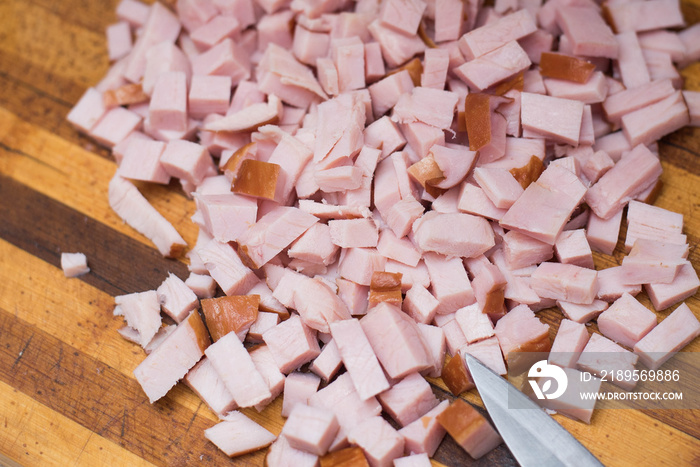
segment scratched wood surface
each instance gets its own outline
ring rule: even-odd
[[[217,423],[215,417],[190,390],[179,385],[158,403],[150,405],[131,373],[144,356],[139,348],[121,339],[116,331],[123,323],[111,315],[114,295],[156,288],[170,271],[184,278],[188,272],[183,262],[164,260],[143,237],[122,223],[108,207],[105,191],[116,167],[108,152],[79,134],[65,122],[65,115],[86,89],[100,80],[108,66],[103,29],[115,20],[116,1],[68,0],[5,0],[0,2],[0,465],[185,465],[204,461],[215,464],[262,465],[264,452],[252,454],[231,461],[203,438],[203,430]],[[653,411],[611,410],[596,412],[589,426],[557,416],[558,420],[607,465],[700,465],[700,410]],[[656,204],[685,215],[685,230],[691,245],[690,260],[700,266],[700,255],[696,247],[700,230],[700,130],[686,128],[662,140],[660,147],[664,168],[664,188]],[[150,186],[142,188],[145,195],[175,226],[191,246],[197,233],[189,219],[194,207],[175,187]],[[511,455],[503,445],[476,464],[447,437],[435,457],[436,463],[447,465],[516,465]],[[59,267],[60,252],[80,251],[86,253],[93,272],[79,279],[65,279]],[[261,413],[246,410],[246,414],[278,434],[282,426],[280,398]],[[697,63],[683,71],[687,89],[700,90],[700,67]],[[682,5],[689,23],[700,21],[700,0],[689,0]],[[562,316],[552,309],[539,314],[552,328],[552,337]],[[596,256],[599,268],[619,264],[623,254],[618,250],[613,257]],[[700,301],[697,296],[687,301],[692,310],[700,316]],[[433,385],[439,398],[449,397],[438,379]],[[479,407],[479,398],[473,391],[462,396]],[[697,339],[688,350],[700,351]]]

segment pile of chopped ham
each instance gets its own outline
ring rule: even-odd
[[[600,5],[590,0],[498,0],[488,8],[479,0],[229,0],[177,0],[175,13],[158,2],[149,7],[135,0],[122,0],[116,10],[120,21],[107,29],[109,56],[115,62],[103,80],[85,93],[67,117],[77,128],[111,149],[119,167],[109,186],[109,204],[124,221],[150,239],[164,256],[178,258],[188,249],[190,275],[186,280],[170,274],[158,289],[116,297],[115,314],[126,319],[121,335],[143,346],[148,356],[133,372],[152,403],[182,380],[222,419],[204,435],[231,457],[270,446],[266,465],[336,465],[426,465],[447,432],[475,459],[502,442],[487,420],[465,402],[438,401],[425,377],[441,378],[455,396],[474,387],[461,355],[471,354],[502,375],[527,364],[512,351],[554,351],[552,362],[574,372],[632,368],[639,361],[654,370],[700,333],[699,320],[683,301],[697,292],[700,282],[689,260],[683,216],[649,204],[661,186],[657,140],[685,125],[700,125],[700,92],[681,91],[682,79],[676,68],[700,59],[700,25],[685,27],[677,0],[638,0]],[[132,181],[168,184],[174,177],[196,205],[197,243],[189,246],[175,229],[140,193]],[[282,393],[285,425],[279,437],[254,422],[239,409],[263,409]],[[611,255],[626,212],[626,255],[620,266],[596,271],[591,251]],[[535,312],[556,305],[565,317],[553,342]],[[594,407],[562,406],[556,410],[588,422]],[[635,298],[644,289],[658,313],[680,303],[663,321]],[[590,336],[585,324],[596,319],[600,332]]]

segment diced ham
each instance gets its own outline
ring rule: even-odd
[[[238,335],[241,333],[245,334],[257,317],[260,298],[258,295],[235,295],[202,300],[201,304],[206,323],[211,335],[213,341],[217,341],[229,333],[232,332]]]
[[[453,258],[449,259],[441,255],[433,253],[426,253],[424,256],[424,261],[430,275],[432,293],[438,300],[440,304],[437,310],[437,314],[446,314],[454,312],[458,309],[476,302],[473,290],[461,260],[458,258]]]
[[[559,262],[565,264],[571,264],[585,268],[594,269],[594,265],[591,248],[586,237],[586,231],[583,229],[564,231],[557,239],[554,248],[556,256]]]
[[[403,64],[409,60],[415,55],[424,51],[426,47],[422,40],[418,36],[406,34],[395,30],[382,24],[381,20],[377,19],[368,24],[368,29],[372,36],[380,45],[382,50],[382,54],[388,66],[393,67],[397,67]]]
[[[234,411],[226,416],[222,422],[204,431],[205,437],[213,443],[230,457],[234,457],[258,450],[268,446],[276,439],[275,435],[240,412]]]
[[[148,397],[150,402],[152,403],[164,396],[201,358],[211,342],[207,331],[197,312],[194,312],[185,320],[134,370],[134,375]]]
[[[404,378],[389,389],[381,393],[377,398],[382,405],[384,410],[402,427],[407,425],[418,419],[438,405],[439,401],[434,395],[428,382],[419,373],[412,373]]]
[[[588,220],[586,231],[586,237],[591,249],[611,256],[617,244],[623,212],[621,208],[607,220],[602,219],[594,213],[591,213]]]
[[[611,378],[612,383],[626,390],[631,390],[636,386],[636,382],[633,378],[632,374],[638,359],[638,356],[599,334],[593,333],[577,361],[577,367],[579,370],[586,371],[600,377],[604,376],[605,374],[609,375],[613,372],[623,377],[616,377],[613,381]]]
[[[339,370],[342,365],[342,360],[337,345],[332,338],[329,342],[324,345],[319,356],[314,359],[309,369],[327,382],[331,380]]]
[[[384,303],[380,303],[361,319],[360,323],[365,334],[380,363],[390,378],[400,378],[412,372],[424,370],[432,365],[432,357],[428,352],[422,334],[413,320],[394,306]]]
[[[331,334],[337,346],[342,360],[361,399],[366,400],[389,388],[390,386],[383,373],[380,365],[360,322],[356,318],[332,323],[330,327]]]
[[[138,114],[122,107],[114,107],[106,112],[92,127],[89,131],[88,134],[101,144],[111,148],[118,144],[139,127],[142,121],[142,117]],[[85,110],[90,114],[77,116],[74,125],[89,124],[96,114],[91,114],[99,109]]]
[[[285,436],[279,436],[270,446],[269,450],[265,458],[265,464],[270,467],[283,467],[293,465],[296,467],[316,467],[318,464],[318,456],[314,454],[291,447]]]
[[[378,242],[378,232],[377,227],[372,219],[354,219],[332,220],[328,222],[331,240],[334,244],[342,248],[351,248],[376,247]]]
[[[533,18],[527,10],[524,9],[509,15],[506,15],[495,21],[488,24],[472,30],[464,35],[459,40],[459,47],[466,60],[472,60],[500,47],[511,41],[521,39],[536,31],[537,27]]]
[[[484,313],[478,304],[474,304],[461,308],[456,311],[455,319],[460,326],[468,343],[472,343],[494,336],[494,330],[493,325],[487,314]]]
[[[288,319],[263,333],[263,339],[272,352],[273,357],[281,372],[286,374],[298,368],[303,364],[316,358],[320,353],[320,348],[315,336],[315,332],[308,327],[304,325],[298,315],[293,315]]]
[[[608,120],[613,123],[620,123],[623,115],[630,113],[666,98],[676,91],[669,79],[661,80],[651,81],[631,89],[626,89],[617,93],[609,95],[603,103],[603,109]]]
[[[503,442],[500,436],[487,420],[475,409],[470,405],[461,399],[457,399],[451,404],[436,417],[438,421],[458,444],[474,459],[479,459],[499,445]]]
[[[150,289],[150,291],[121,295],[115,297],[115,302],[128,325],[130,327],[137,331],[139,335],[139,344],[145,348],[161,327],[160,304],[156,291]]]
[[[192,290],[176,275],[170,273],[168,277],[157,289],[158,300],[163,310],[178,323],[182,321],[198,304],[198,298]]]
[[[399,430],[399,434],[403,437],[405,443],[404,448],[406,453],[425,453],[432,457],[446,433],[446,431],[438,421],[436,417],[449,406],[449,402],[445,400],[441,402],[435,407],[424,415]]]
[[[448,256],[474,257],[484,253],[495,244],[492,230],[488,222],[481,218],[469,214],[459,213],[453,213],[443,214],[430,212],[426,214],[413,224],[413,234],[418,247],[425,251],[431,251]],[[470,232],[470,237],[461,237],[458,232]]]
[[[655,103],[624,115],[621,120],[624,134],[633,146],[640,144],[650,144],[663,136],[679,129],[689,123],[688,109],[680,91],[675,93]]]
[[[76,277],[88,273],[90,269],[87,264],[87,259],[85,254],[81,253],[61,253],[61,267],[66,277]]]
[[[495,330],[496,337],[510,369],[518,374],[520,370],[526,369],[532,362],[527,362],[527,352],[546,352],[550,350],[552,344],[549,335],[549,326],[541,322],[526,305],[519,305],[511,310],[496,323]]]
[[[372,417],[365,420],[353,428],[348,434],[349,441],[362,449],[371,467],[390,467],[393,460],[403,455],[404,449],[404,439],[387,421],[380,417]]]
[[[320,378],[314,374],[298,372],[291,372],[285,379],[284,384],[284,396],[282,410],[282,417],[289,417],[295,406],[299,404],[308,405],[309,398],[317,392],[320,382]]]
[[[594,8],[577,6],[564,6],[556,10],[556,21],[572,44],[572,53],[580,56],[618,58],[618,44],[612,31],[598,11]]]
[[[617,32],[636,31],[643,31],[684,26],[684,21],[680,9],[679,2],[675,0],[651,0],[638,4],[634,3],[630,4],[623,2],[619,2],[605,6],[605,14],[609,19],[611,24]]]
[[[547,262],[540,264],[531,277],[531,286],[540,297],[566,301],[575,303],[586,304],[592,303],[598,291],[598,284],[597,271],[569,264],[564,264]]]
[[[523,92],[521,96],[522,115],[521,116],[523,129],[530,131],[537,135],[574,146],[578,145],[584,106],[582,102],[555,97]]]
[[[497,83],[507,79],[526,69],[530,66],[531,62],[528,56],[515,40],[506,43],[502,46],[483,55],[456,68],[453,71],[457,76],[472,88],[481,91]]]
[[[336,436],[339,426],[334,413],[330,410],[317,407],[313,407],[303,404],[297,404],[293,409],[282,431],[282,434],[293,448],[305,451],[320,456],[325,454]]]
[[[419,284],[414,284],[408,291],[403,302],[403,310],[417,322],[427,324],[432,322],[440,303],[426,288]]]
[[[622,280],[624,284],[671,283],[682,265],[686,263],[686,259],[688,252],[688,245],[659,242],[654,240],[642,239],[637,239],[628,255],[622,260]]]
[[[341,276],[358,284],[368,286],[370,285],[372,274],[376,271],[380,271],[384,270],[387,259],[373,248],[349,248],[342,251],[340,257],[338,270]]]
[[[624,205],[644,190],[649,187],[660,174],[662,170],[659,160],[646,146],[639,145],[620,159],[615,166],[603,175],[600,180],[589,189],[586,194],[586,201],[596,215],[604,219],[609,219],[619,212]]]
[[[649,284],[645,284],[644,288],[654,307],[658,311],[663,310],[674,304],[679,302],[695,294],[700,286],[700,281],[696,272],[692,264],[686,261],[680,268],[673,281],[668,284],[661,284],[657,283]]]
[[[185,384],[197,394],[207,405],[216,414],[221,418],[227,413],[237,408],[234,398],[221,379],[218,373],[207,357],[203,357],[195,366],[190,369],[184,379]]]
[[[205,353],[236,402],[239,407],[252,407],[271,397],[271,393],[261,374],[255,366],[251,357],[240,340],[234,332],[230,332],[208,347]]]
[[[506,209],[510,208],[524,191],[522,187],[507,169],[478,167],[474,171],[474,177],[477,182],[484,192],[497,208],[502,209]]]
[[[548,362],[566,368],[574,368],[579,357],[589,339],[589,335],[586,327],[584,324],[565,319],[561,321],[549,355]]]
[[[203,262],[210,275],[214,278],[226,295],[238,295],[247,293],[258,281],[257,277],[248,267],[244,265],[239,256],[230,245],[222,243],[216,240],[211,240],[203,246],[196,249],[197,253]]]
[[[596,318],[603,311],[608,308],[608,302],[596,298],[591,304],[584,305],[558,300],[557,302],[557,306],[562,312],[565,317],[572,321],[584,324]],[[599,274],[599,283],[601,282],[600,278],[602,271]]]
[[[652,329],[656,326],[657,322],[656,315],[630,295],[625,293],[597,317],[597,321],[600,331],[603,335],[612,340],[631,348]]]
[[[700,334],[700,323],[688,306],[684,303],[678,307],[653,329],[634,345],[634,351],[639,357],[642,363],[650,369],[655,370],[660,367],[678,351]]]

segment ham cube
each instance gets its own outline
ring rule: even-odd
[[[574,322],[584,324],[596,318],[603,311],[608,308],[608,302],[596,298],[591,304],[583,305],[559,300],[557,302],[557,306],[565,317]],[[601,282],[602,270],[599,273],[599,283]]]
[[[637,284],[624,284],[623,273],[621,265],[600,270],[598,276],[599,289],[596,295],[598,299],[604,300],[610,302],[614,301],[621,297],[624,293],[628,293],[634,296],[641,292],[641,285]]]
[[[338,270],[341,276],[346,279],[361,285],[368,286],[371,284],[371,277],[375,271],[383,271],[387,262],[386,258],[374,249],[370,248],[351,248],[347,249],[343,249],[340,256]]]
[[[425,251],[431,251],[448,256],[456,256],[470,258],[483,254],[494,246],[495,242],[492,229],[485,219],[468,214],[460,213],[449,213],[445,214],[429,212],[422,217],[413,224],[413,234],[418,247]],[[469,237],[460,236],[459,232],[470,232]]]
[[[292,465],[296,467],[316,467],[318,464],[318,457],[314,454],[291,447],[285,436],[279,436],[276,441],[271,444],[264,463],[269,467],[284,467]]]
[[[555,97],[574,100],[589,104],[602,103],[605,99],[608,92],[608,83],[604,74],[598,71],[593,73],[590,79],[586,82],[582,84],[559,79],[548,78],[544,80],[545,87],[549,95]]]
[[[622,3],[606,6],[605,13],[609,19],[611,24],[617,32],[636,31],[643,31],[677,27],[681,27],[685,25],[678,1],[674,0],[651,0],[638,4],[630,4]]]
[[[329,410],[317,407],[313,407],[303,404],[297,404],[292,411],[283,428],[282,434],[293,448],[305,451],[320,456],[325,454],[336,436],[339,426],[334,413]]]
[[[461,1],[449,0],[436,0],[435,5],[435,34],[434,38],[435,42],[456,41],[460,36],[462,29],[463,18],[465,17],[464,10],[465,6]]]
[[[250,198],[231,193],[219,195],[194,195],[203,218],[206,230],[218,241],[222,243],[235,241],[250,227],[255,224],[258,208],[257,202]]]
[[[227,413],[237,408],[236,403],[232,395],[228,390],[208,358],[204,357],[194,366],[190,369],[184,379],[185,384],[197,394],[207,405],[213,412],[221,418]]]
[[[198,274],[193,272],[192,271],[184,283],[196,294],[198,298],[210,298],[214,296],[217,284],[215,280],[210,276],[206,274]],[[206,272],[206,268],[205,270],[202,272]]]
[[[283,390],[286,377],[280,372],[268,347],[264,345],[260,345],[249,352],[252,361],[255,367],[262,377],[270,392],[270,396],[254,406],[256,410],[260,412],[278,396]]]
[[[102,93],[94,88],[88,88],[77,103],[70,111],[66,117],[69,122],[85,133],[89,133],[106,113],[108,109],[105,107]]]
[[[361,39],[356,36],[351,37],[339,38],[331,38],[330,48],[332,57],[338,76],[338,83],[339,93],[365,88],[365,48]]]
[[[664,136],[677,130],[689,123],[688,109],[682,95],[679,91],[655,103],[622,116],[622,130],[632,146],[643,144],[648,145]]]
[[[320,390],[310,398],[309,405],[328,409],[334,412],[341,427],[333,446],[342,445],[346,439],[348,432],[364,420],[378,416],[381,412],[381,406],[374,396],[364,401],[360,399],[350,378],[349,374],[343,373],[332,382]]]
[[[453,395],[457,396],[466,391],[475,387],[471,377],[464,361],[459,353],[456,353],[443,368],[441,378],[449,390]]]
[[[507,209],[511,207],[524,191],[522,187],[508,170],[497,168],[492,168],[478,167],[474,169],[474,177],[477,182],[484,192],[497,208],[502,209]]]
[[[394,467],[428,467],[432,465],[428,456],[425,452],[420,454],[414,454],[404,457],[398,458],[394,460]]]
[[[622,260],[622,279],[625,284],[668,283],[672,282],[681,266],[685,264],[689,246],[644,239],[637,239],[628,255]]]
[[[176,329],[134,370],[134,375],[148,397],[151,404],[161,398],[201,359],[210,343],[209,335],[198,313],[193,311],[188,318],[178,325]]]
[[[413,422],[405,426],[398,431],[404,439],[404,449],[406,453],[424,453],[432,457],[440,444],[446,432],[442,425],[438,422],[437,417],[440,414],[449,406],[449,402],[444,400],[431,410]]]
[[[410,91],[415,87],[407,70],[404,70],[397,73],[392,74],[373,84],[368,87],[371,96],[374,118],[379,118],[396,105],[401,95]]]
[[[421,254],[410,240],[406,238],[399,238],[389,229],[384,229],[379,235],[379,239],[377,245],[377,251],[387,258],[400,262],[409,266],[416,266],[421,258]]]
[[[494,336],[494,330],[493,325],[487,314],[483,313],[480,304],[473,304],[466,307],[461,308],[456,312],[455,319],[460,326],[468,343],[472,343]]]
[[[416,55],[424,51],[426,47],[422,40],[416,35],[407,34],[385,26],[380,19],[376,19],[369,24],[368,29],[373,38],[380,44],[384,59],[388,66],[394,68],[402,65]]]
[[[497,83],[505,80],[527,69],[531,64],[529,57],[516,41],[510,41],[500,47],[485,54],[454,69],[454,73],[471,88],[480,91],[488,88]]]
[[[454,110],[458,101],[458,95],[450,91],[446,91],[441,89],[434,89],[420,86],[412,89],[411,94],[405,94],[401,96],[394,107],[394,111],[392,115],[392,120],[401,123],[409,123],[417,121],[442,129],[446,129],[450,128],[453,118]]]
[[[201,247],[197,248],[197,254],[201,259],[210,275],[214,278],[226,295],[239,295],[247,293],[259,280],[251,270],[245,266],[238,255],[230,245],[222,243],[216,240],[212,240]]]
[[[653,329],[634,345],[634,351],[639,357],[642,363],[650,369],[655,370],[660,367],[678,351],[700,334],[700,323],[688,306],[684,303],[678,307]]]
[[[657,80],[637,86],[631,89],[626,89],[617,93],[608,96],[603,103],[603,109],[608,120],[612,123],[620,124],[622,116],[648,106],[665,98],[673,94],[675,90],[670,80],[665,79],[661,80]]]
[[[428,377],[440,377],[445,359],[446,345],[446,341],[444,332],[440,327],[421,323],[417,323],[417,325],[422,334],[427,347],[433,359],[433,363],[431,367],[421,372],[422,375]]]
[[[532,352],[546,352],[550,350],[551,344],[549,333],[549,326],[541,322],[526,305],[519,305],[510,311],[496,323],[495,334],[509,368],[517,374],[528,367],[532,362],[527,362],[527,356],[523,353]]]
[[[592,269],[594,269],[594,264],[591,249],[587,240],[585,230],[581,229],[562,232],[555,243],[554,248],[557,259],[560,263],[567,264],[572,264],[576,266]]]
[[[138,332],[138,343],[145,348],[154,337],[159,330],[161,326],[160,305],[156,291],[150,290],[151,291],[115,296],[115,315],[119,314],[123,316],[129,326]],[[119,313],[116,312],[118,307]]]
[[[212,113],[222,114],[226,114],[231,96],[231,78],[227,76],[214,76],[196,75],[192,77],[188,96],[189,114],[194,118],[201,119]]]
[[[381,4],[379,16],[382,25],[406,34],[413,35],[417,33],[420,22],[427,5],[421,0],[389,0]]]
[[[348,440],[362,449],[371,467],[390,467],[394,459],[402,456],[404,451],[404,438],[386,421],[380,417],[373,417],[367,419],[356,426],[348,433]]]
[[[332,220],[328,222],[329,230],[332,243],[342,248],[359,248],[376,247],[378,242],[379,237],[377,227],[372,219],[354,219]]]
[[[532,16],[525,8],[514,13],[508,14],[490,23],[472,30],[461,37],[458,42],[460,50],[466,60],[472,60],[496,49],[511,41],[518,40],[523,38],[533,33],[537,30],[537,26]]]
[[[298,315],[293,315],[288,319],[263,333],[263,339],[270,349],[274,359],[278,366],[281,372],[287,374],[317,357],[320,353],[320,348],[315,336],[315,332],[308,327],[304,325]]]
[[[176,275],[170,273],[168,277],[157,289],[158,300],[163,310],[178,323],[182,321],[193,310],[198,306],[198,298],[192,290]]]
[[[210,155],[206,148],[198,144],[182,140],[174,140],[168,142],[160,157],[160,162],[166,172],[170,175],[187,181],[195,185],[199,185],[207,177],[214,171],[214,164]]]
[[[314,263],[318,263],[328,265],[334,262],[337,257],[337,253],[339,249],[332,241],[329,225],[320,223],[314,224],[296,240],[292,244],[288,250],[288,254],[291,258],[295,258]]]
[[[129,22],[121,21],[110,25],[106,29],[106,34],[108,54],[110,60],[117,60],[129,54],[132,48],[132,40]]]
[[[645,307],[629,294],[624,294],[617,300],[598,317],[597,322],[600,330],[603,335],[614,341],[622,344],[628,347],[634,347],[635,344],[657,325],[656,315]]]
[[[329,382],[341,368],[342,364],[342,360],[337,345],[333,339],[324,345],[319,356],[314,359],[309,369],[322,378],[324,381]]]
[[[615,166],[603,175],[599,181],[588,190],[585,197],[587,203],[596,215],[603,219],[610,219],[626,204],[650,186],[660,176],[662,169],[658,158],[645,146],[639,145],[620,159]]]
[[[592,303],[596,296],[598,289],[597,271],[569,264],[552,263],[547,262],[540,264],[531,277],[531,286],[540,297],[566,301],[575,303],[586,304]]]
[[[559,7],[556,11],[556,21],[572,44],[571,54],[582,56],[616,58],[618,57],[618,44],[612,31],[598,11],[587,6],[576,6],[572,5]]]
[[[298,372],[292,372],[284,379],[284,396],[282,410],[282,417],[289,417],[293,410],[298,404],[307,405],[310,397],[317,392],[320,382],[320,378],[314,374]]]
[[[234,332],[230,332],[208,347],[205,353],[217,372],[239,407],[252,407],[266,400],[271,397],[270,389],[253,362],[250,355]]]
[[[389,388],[390,386],[384,375],[368,338],[363,331],[360,321],[352,319],[332,323],[330,327],[331,334],[337,346],[342,360],[361,399],[366,400]]]
[[[228,296],[202,300],[201,304],[206,323],[212,337],[215,342],[229,333],[232,332],[236,334],[245,333],[257,318],[260,299],[259,295],[240,295],[236,296]]]
[[[61,253],[61,267],[66,277],[77,277],[91,271],[87,264],[87,259],[84,253]]]
[[[695,294],[700,286],[700,282],[693,266],[690,262],[686,262],[680,268],[673,281],[669,284],[645,284],[644,287],[655,309],[659,311],[664,309]]]
[[[276,438],[276,436],[240,412],[236,411],[227,415],[222,422],[204,431],[205,437],[213,443],[230,457],[234,457],[259,450],[270,445]]]
[[[423,72],[421,76],[421,86],[437,89],[444,89],[449,65],[449,52],[444,49],[427,49],[425,52],[423,67]]]
[[[116,107],[109,110],[93,125],[88,134],[92,137],[99,143],[111,148],[122,142],[125,138],[139,127],[142,121],[142,117],[138,114],[122,107]],[[91,121],[90,116],[76,116],[76,126]]]
[[[486,419],[470,405],[461,399],[457,399],[437,416],[437,420],[456,442],[474,459],[478,459],[485,455],[503,442],[500,436]]]
[[[688,125],[698,127],[700,127],[700,92],[694,91],[690,91],[684,90],[682,92],[684,100],[688,108],[690,119]]]
[[[295,240],[319,219],[297,208],[283,206],[279,206],[260,218],[257,223],[249,228],[238,238],[239,250],[242,259],[253,268],[258,268],[266,263]]]
[[[477,215],[494,220],[500,220],[508,210],[497,208],[482,189],[475,184],[466,182],[461,185],[457,207],[461,211],[471,214]],[[433,207],[435,210],[435,203]]]
[[[584,107],[582,102],[573,100],[536,94],[524,91],[521,95],[521,117],[523,129],[531,132],[542,137],[546,137],[555,141],[574,146],[578,146]]]
[[[619,234],[623,211],[621,208],[619,211],[606,220],[600,218],[594,213],[590,214],[586,230],[586,237],[591,249],[605,254],[612,255],[617,243]]]
[[[439,402],[433,393],[429,384],[419,373],[412,373],[404,378],[389,389],[381,393],[378,397],[379,401],[382,405],[384,410],[402,427],[418,419],[425,414],[438,405]]]
[[[157,79],[149,105],[148,118],[150,125],[154,128],[160,130],[186,131],[188,126],[187,101],[187,79],[184,72],[167,72],[161,74]]]
[[[360,321],[363,331],[382,366],[390,378],[400,378],[414,372],[423,370],[432,366],[433,360],[427,349],[421,333],[414,321],[399,309],[385,303],[380,303],[366,314]]]
[[[140,27],[144,25],[148,18],[150,11],[150,6],[137,0],[121,0],[116,8],[116,14],[119,19],[127,22],[134,27]]]
[[[192,58],[192,69],[195,75],[201,75],[227,76],[231,78],[232,87],[239,83],[249,78],[250,74],[250,66],[249,59],[244,49],[239,45],[233,42],[230,38],[226,38],[205,52]]]
[[[576,322],[564,318],[561,322],[553,343],[548,359],[548,363],[560,366],[564,368],[575,368],[578,359],[589,339],[589,335],[585,324]]]
[[[427,324],[432,322],[440,303],[426,288],[419,284],[414,284],[408,291],[402,304],[403,310],[417,322]]]
[[[437,314],[446,314],[454,312],[458,309],[476,302],[473,290],[462,261],[458,258],[449,258],[433,253],[425,253],[424,260],[429,273],[432,286],[431,289],[433,294],[438,300],[440,304],[437,310]]]
[[[613,372],[623,377],[611,380],[612,383],[626,390],[631,390],[637,385],[632,376],[633,371],[638,360],[638,356],[597,333],[593,333],[581,354],[577,362],[577,368],[582,371],[586,371],[596,376],[602,377],[606,374],[609,375]]]
[[[302,276],[292,291],[292,301],[294,306],[305,325],[321,332],[329,332],[329,325],[334,322],[350,319],[351,315],[347,307],[340,297],[328,285],[318,278],[308,279]]]

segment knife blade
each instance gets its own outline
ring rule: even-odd
[[[599,467],[604,465],[573,436],[532,400],[505,379],[491,370],[474,357],[465,353],[464,358],[483,402],[497,430],[515,458],[523,467],[538,466],[553,466]]]

